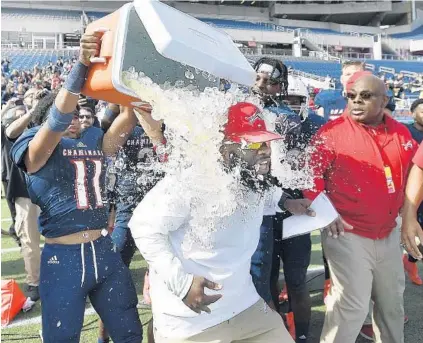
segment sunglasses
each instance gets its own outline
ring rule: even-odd
[[[381,94],[379,94],[367,91],[363,91],[362,93],[356,94],[349,92],[346,94],[346,98],[350,100],[354,100],[359,96],[362,100],[367,101],[371,99],[373,97],[381,96]]]
[[[264,142],[260,142],[258,143],[250,143],[246,145],[244,149],[249,150],[259,150],[263,145],[264,143],[267,147],[269,145],[266,142],[262,143]]]
[[[90,119],[93,117],[90,115],[79,115],[79,119]]]

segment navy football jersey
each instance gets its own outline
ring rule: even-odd
[[[123,147],[118,152],[114,166],[116,174],[116,185],[117,201],[121,201],[138,203],[145,195],[157,182],[162,177],[152,165],[156,158],[152,142],[141,127],[136,126]]]
[[[411,123],[406,125],[410,132],[414,140],[419,144],[423,141],[423,132],[418,130],[414,127],[414,123]]]
[[[63,236],[90,229],[99,229],[107,227],[107,207],[104,201],[104,187],[105,183],[104,160],[102,149],[103,131],[97,128],[91,127],[81,132],[81,137],[77,139],[63,137],[44,166],[34,174],[26,174],[28,192],[32,202],[41,208],[41,214],[39,218],[39,228],[42,235],[51,238]],[[11,158],[19,167],[25,170],[24,158],[28,145],[40,128],[36,127],[27,131],[16,141],[11,150]]]
[[[311,139],[317,132],[327,121],[322,117],[318,115],[313,111],[311,110],[310,109],[307,118],[302,122],[301,127],[301,136],[303,141],[305,145],[308,145]]]
[[[347,101],[343,94],[342,90],[323,90],[316,95],[314,102],[316,108],[324,107],[324,118],[326,121],[335,119],[342,115],[347,104]]]

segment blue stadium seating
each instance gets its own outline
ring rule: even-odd
[[[273,31],[283,31],[287,29],[293,30],[298,29],[304,30],[308,30],[314,33],[321,34],[328,34],[343,35],[343,33],[334,31],[329,29],[307,28],[303,28],[286,26],[282,26],[274,24],[257,22],[239,21],[220,19],[202,18],[198,18],[202,21],[210,25],[220,28],[222,28],[248,30]]]
[[[22,9],[2,8],[1,11],[2,16],[10,17],[18,19],[30,16],[30,17],[35,18],[49,19],[70,20],[79,20],[81,15],[81,11],[49,10],[27,9]]]
[[[394,34],[391,35],[391,37],[398,38],[417,39],[423,39],[423,25],[419,27],[410,32]]]
[[[10,69],[16,69],[27,70],[31,69],[37,64],[40,66],[47,65],[49,61],[56,62],[59,56],[64,57],[65,59],[74,57],[77,53],[75,50],[34,50],[30,51],[18,50],[4,50],[1,58],[8,58],[11,62]],[[338,62],[316,60],[301,58],[297,58],[290,56],[280,56],[286,65],[294,69],[325,77],[328,75],[333,78],[339,79],[341,72],[341,68]],[[423,62],[408,61],[368,60],[366,62],[375,66],[375,72],[379,72],[379,67],[385,67],[394,68],[396,73],[399,73],[401,70],[421,73],[423,70]]]
[[[282,59],[286,65],[290,66],[294,69],[300,70],[317,75],[324,76],[328,75],[334,78],[339,79],[341,73],[341,69],[340,64],[336,62],[324,61],[314,61],[316,60],[304,61],[306,60],[299,61],[289,56],[284,56],[280,59]],[[421,73],[423,70],[423,62],[405,61],[371,60],[367,60],[366,63],[375,65],[375,72],[379,72],[379,67],[386,67],[395,69],[395,72],[398,73],[401,71],[405,71]]]
[[[42,66],[47,65],[51,60],[54,64],[60,56],[66,59],[74,57],[78,53],[73,50],[33,50],[29,51],[17,50],[6,50],[2,52],[2,58],[6,58],[11,61],[10,68],[11,70],[15,69],[20,70],[31,70],[35,65]]]

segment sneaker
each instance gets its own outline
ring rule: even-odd
[[[295,341],[296,337],[295,328],[294,316],[293,312],[290,312],[286,314],[286,322],[288,329],[288,331],[291,336]]]
[[[420,277],[418,273],[418,269],[417,264],[409,261],[408,259],[408,255],[404,254],[406,255],[403,255],[403,262],[405,271],[406,271],[409,278],[412,282],[413,283],[417,285],[423,285],[423,281]]]
[[[281,292],[278,297],[279,303],[283,303],[288,301],[288,296],[286,284],[285,284]]]
[[[372,324],[366,324],[364,325],[363,325],[360,331],[359,335],[364,338],[370,341],[374,341],[374,334]]]
[[[39,286],[27,285],[25,291],[26,295],[31,298],[31,300],[35,302],[39,300],[40,299],[39,290]]]
[[[409,320],[409,319],[407,315],[405,315],[404,318],[404,324],[407,324]]]
[[[330,279],[326,279],[328,280],[325,280],[324,287],[323,298],[325,304],[326,302],[326,298],[328,295],[330,291],[331,285]]]

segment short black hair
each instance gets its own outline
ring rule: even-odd
[[[58,92],[52,92],[47,95],[41,99],[40,100],[35,107],[33,111],[33,118],[32,120],[35,125],[42,125],[47,119],[50,109],[52,106],[56,98]]]
[[[91,107],[87,106],[82,106],[79,108],[79,112],[80,110],[84,110],[88,112],[94,117],[95,113]]]
[[[50,112],[50,110],[53,105],[58,93],[59,93],[59,90],[56,90],[50,93],[49,93],[45,96],[39,100],[33,111],[33,117],[32,122],[37,126],[42,125],[47,119]],[[79,111],[79,105],[76,106],[76,111]]]
[[[412,112],[413,113],[419,105],[423,104],[423,98],[419,99],[418,99],[413,102],[410,108],[410,112]]]

